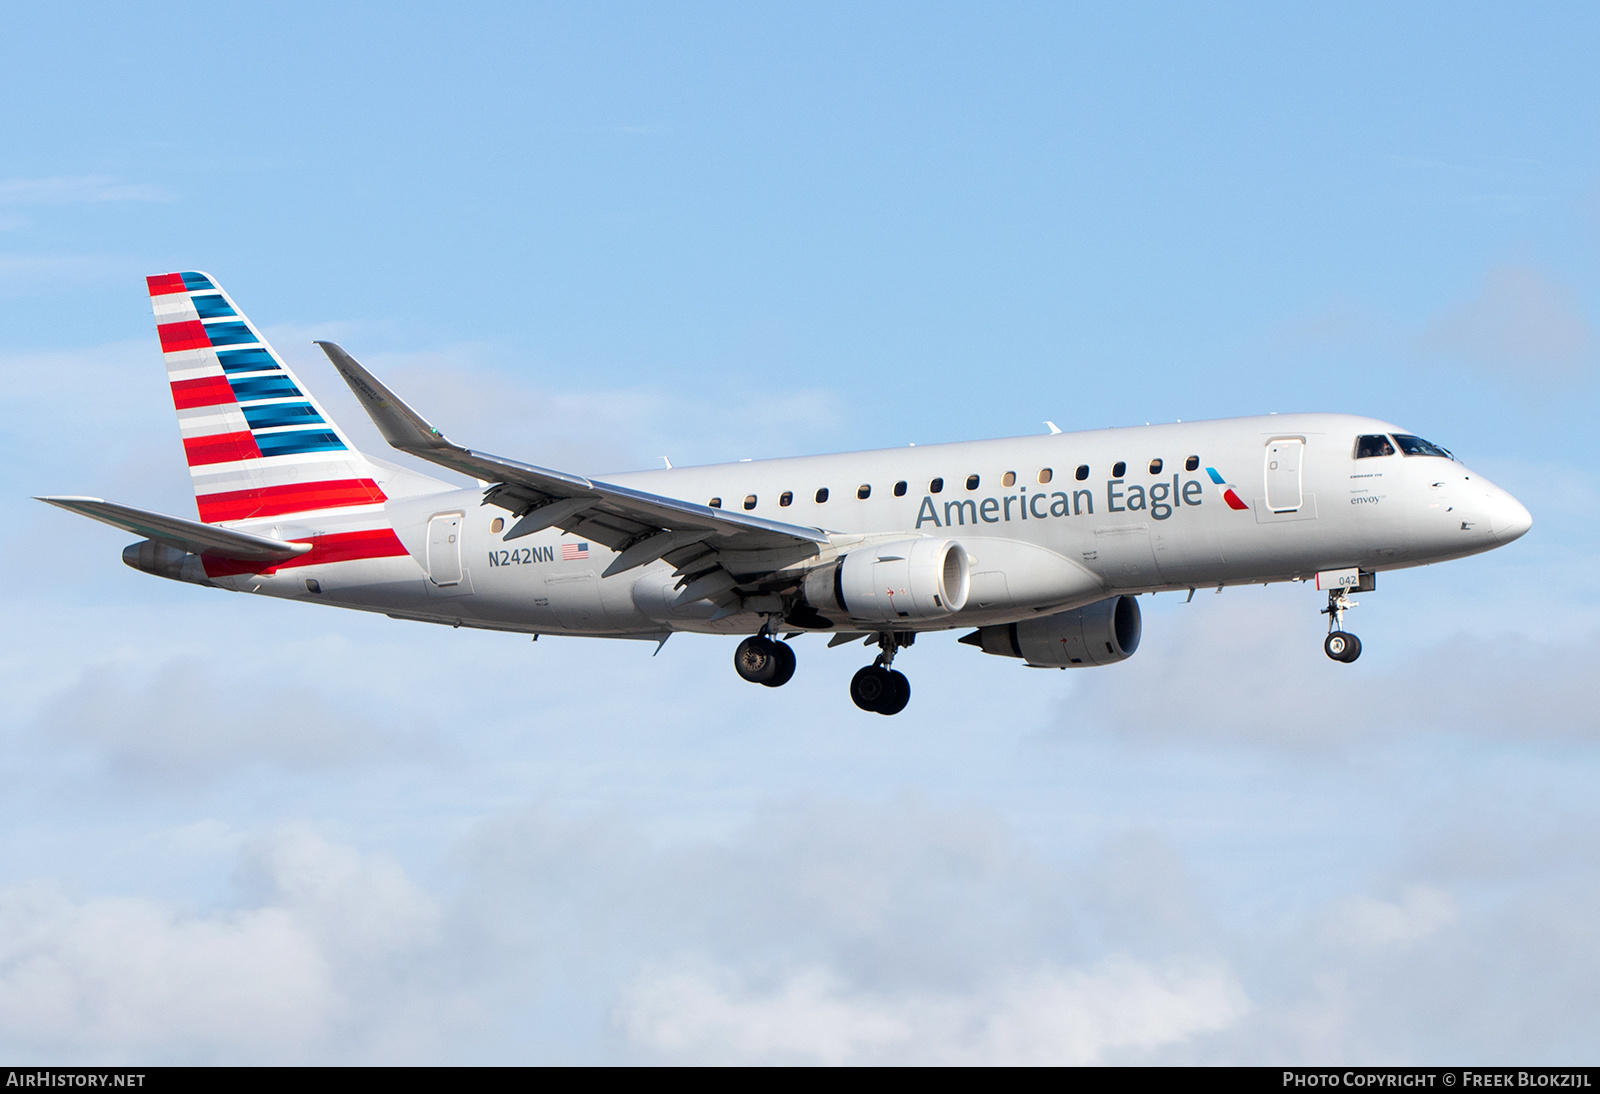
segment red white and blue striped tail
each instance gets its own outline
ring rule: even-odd
[[[372,465],[352,444],[223,289],[206,273],[186,272],[150,276],[147,280],[201,521],[221,525],[331,510],[347,510],[352,517],[387,501]]]

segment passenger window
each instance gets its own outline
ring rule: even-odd
[[[1163,467],[1163,463],[1162,459],[1158,458],[1152,460],[1149,465],[1149,473],[1152,475],[1160,474]]]
[[[893,489],[894,496],[899,497],[905,496],[908,486],[907,482],[902,480],[896,483]]]
[[[1406,456],[1432,456],[1446,458],[1452,458],[1449,452],[1417,436],[1402,434],[1395,434],[1394,439]]]
[[[821,504],[827,502],[829,497],[829,489],[824,487],[818,489],[815,496],[815,500],[817,504]]]
[[[490,531],[493,533],[498,533],[502,531],[504,527],[504,519],[497,517],[490,523]]]
[[[1012,471],[1006,471],[1002,478],[1002,483],[1003,487],[1010,487],[1015,485],[1016,479],[1016,474]]]
[[[744,498],[743,507],[746,511],[755,509],[757,502],[757,495],[748,495]]]
[[[722,506],[722,499],[719,497],[712,497],[708,503],[709,507],[720,509]]]
[[[871,487],[869,484],[862,484],[858,489],[857,494],[858,498],[864,500],[870,497]]]
[[[978,488],[980,481],[980,477],[976,474],[972,474],[967,477],[965,484],[967,490],[973,491]]]
[[[1043,468],[1038,474],[1038,482],[1041,484],[1047,484],[1051,482],[1053,477],[1053,471],[1049,468]]]
[[[1088,465],[1081,465],[1076,469],[1075,476],[1076,481],[1084,481],[1089,477],[1090,469]]]
[[[793,493],[790,491],[785,491],[780,495],[779,502],[779,507],[787,507],[791,505],[793,500]]]
[[[1386,436],[1380,435],[1363,435],[1358,437],[1357,441],[1355,458],[1358,459],[1381,456],[1390,456],[1396,453]]]
[[[1112,474],[1113,478],[1120,478],[1124,476],[1126,472],[1126,464],[1122,461],[1118,461],[1113,465]]]
[[[1197,470],[1199,466],[1199,457],[1196,455],[1190,455],[1185,462],[1185,470],[1192,472]]]
[[[929,493],[936,494],[942,492],[944,484],[942,477],[932,479],[929,484]]]

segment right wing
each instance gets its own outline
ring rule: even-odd
[[[504,537],[508,540],[552,527],[596,541],[620,553],[604,573],[607,577],[663,558],[673,563],[680,577],[680,604],[705,597],[727,608],[739,599],[738,585],[757,592],[794,579],[777,576],[777,572],[818,554],[832,542],[827,531],[724,510],[564,473],[478,452],[454,444],[335,343],[318,342],[387,441],[396,449],[492,484],[483,501],[506,509],[520,518]]]

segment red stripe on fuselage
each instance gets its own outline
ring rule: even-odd
[[[221,376],[212,376],[171,382],[171,386],[175,407],[179,410],[232,403],[236,402],[234,393],[226,378]]]
[[[216,577],[251,573],[271,574],[280,569],[322,564],[406,555],[406,550],[390,527],[313,537],[289,542],[308,542],[313,545],[311,551],[292,559],[277,563],[246,562],[208,555],[202,557],[207,576]]]
[[[149,291],[149,295],[153,297],[188,291],[180,272],[161,275],[151,275],[146,278]]]
[[[1250,507],[1240,499],[1233,489],[1224,490],[1224,499],[1232,510],[1246,510]]]
[[[292,484],[202,495],[197,498],[200,520],[209,523],[314,511],[333,508],[380,503],[388,499],[372,479],[350,479]]]
[[[157,325],[163,353],[168,353],[201,348],[208,348],[211,344],[203,323],[197,320]]]
[[[188,463],[190,467],[257,458],[262,455],[250,431],[240,432],[185,438],[183,442]]]

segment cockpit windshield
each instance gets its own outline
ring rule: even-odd
[[[1355,458],[1359,459],[1373,457],[1394,455],[1396,451],[1386,435],[1361,435],[1357,440]]]
[[[1423,439],[1414,435],[1396,434],[1394,440],[1406,456],[1428,456],[1454,459],[1450,452]]]

